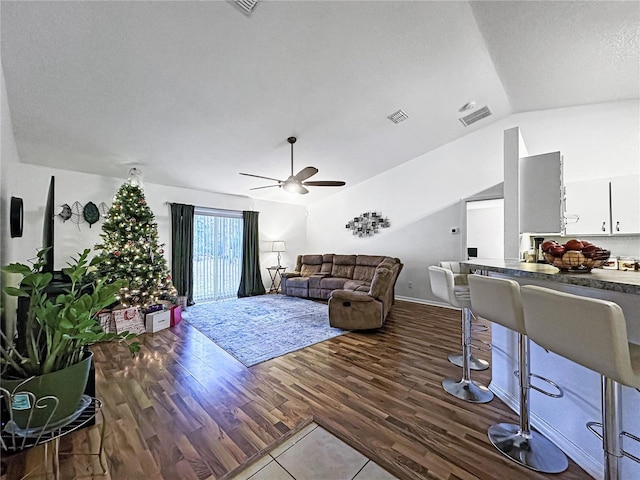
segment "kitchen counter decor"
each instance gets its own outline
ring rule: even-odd
[[[611,252],[595,245],[587,241],[583,241],[578,239],[572,239],[561,245],[554,241],[547,241],[542,244],[541,247],[547,261],[552,265],[564,272],[579,273],[588,273],[594,268],[601,267],[609,259]]]

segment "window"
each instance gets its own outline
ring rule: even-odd
[[[199,302],[236,297],[240,281],[242,256],[243,221],[241,212],[211,209],[196,207],[194,217],[193,273],[194,285],[193,300]]]

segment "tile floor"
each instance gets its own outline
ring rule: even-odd
[[[392,475],[351,447],[316,424],[312,423],[270,452],[233,478],[232,480],[398,480]]]

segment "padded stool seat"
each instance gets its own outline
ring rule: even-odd
[[[565,454],[554,444],[539,432],[530,429],[530,389],[533,388],[549,396],[562,397],[562,391],[552,382],[542,377],[534,375],[559,389],[560,394],[552,394],[531,385],[530,358],[529,339],[526,332],[519,284],[513,280],[477,275],[468,276],[473,311],[479,316],[518,333],[519,381],[520,390],[519,407],[519,424],[501,423],[492,425],[488,431],[489,439],[498,450],[513,461],[532,470],[548,473],[560,473],[568,468],[568,460]]]
[[[428,267],[432,292],[439,298],[455,307],[462,308],[463,371],[461,380],[447,378],[442,381],[443,389],[448,393],[460,399],[473,403],[487,403],[493,399],[493,393],[485,386],[471,380],[470,375],[470,356],[471,305],[468,287],[456,289],[452,271],[443,267],[432,266]]]
[[[438,266],[451,271],[453,275],[453,287],[454,299],[449,298],[449,303],[458,308],[463,308],[462,304],[470,301],[468,284],[467,280],[468,274],[462,272],[460,262],[456,261],[440,261]],[[487,370],[490,366],[488,361],[478,358],[470,350],[468,362],[470,370],[479,371]],[[448,355],[448,361],[459,367],[464,367],[464,352],[461,354],[452,354]],[[477,331],[486,331],[487,327],[482,325],[477,325]],[[472,316],[470,334],[476,330],[476,325],[474,325]],[[491,346],[486,342],[481,342],[486,344],[488,350]],[[478,348],[471,343],[469,344],[473,348]],[[441,299],[447,301],[444,297],[438,297]],[[465,325],[463,316],[463,329]],[[462,332],[464,338],[466,332]],[[464,340],[462,346],[464,351]]]
[[[530,338],[542,347],[596,372],[600,373],[601,379],[603,447],[605,460],[605,480],[615,480],[619,478],[619,460],[624,456],[640,462],[640,460],[623,449],[622,438],[639,438],[622,431],[620,400],[621,385],[640,389],[640,346],[629,343],[624,314],[620,306],[613,302],[569,294],[537,286],[523,286],[521,290],[526,330]]]

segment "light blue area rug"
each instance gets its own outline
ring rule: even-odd
[[[222,348],[248,367],[256,364],[343,334],[348,331],[330,327],[328,317],[328,308],[326,304],[289,296],[268,294],[259,296],[197,304],[189,307],[183,315],[184,319]]]

